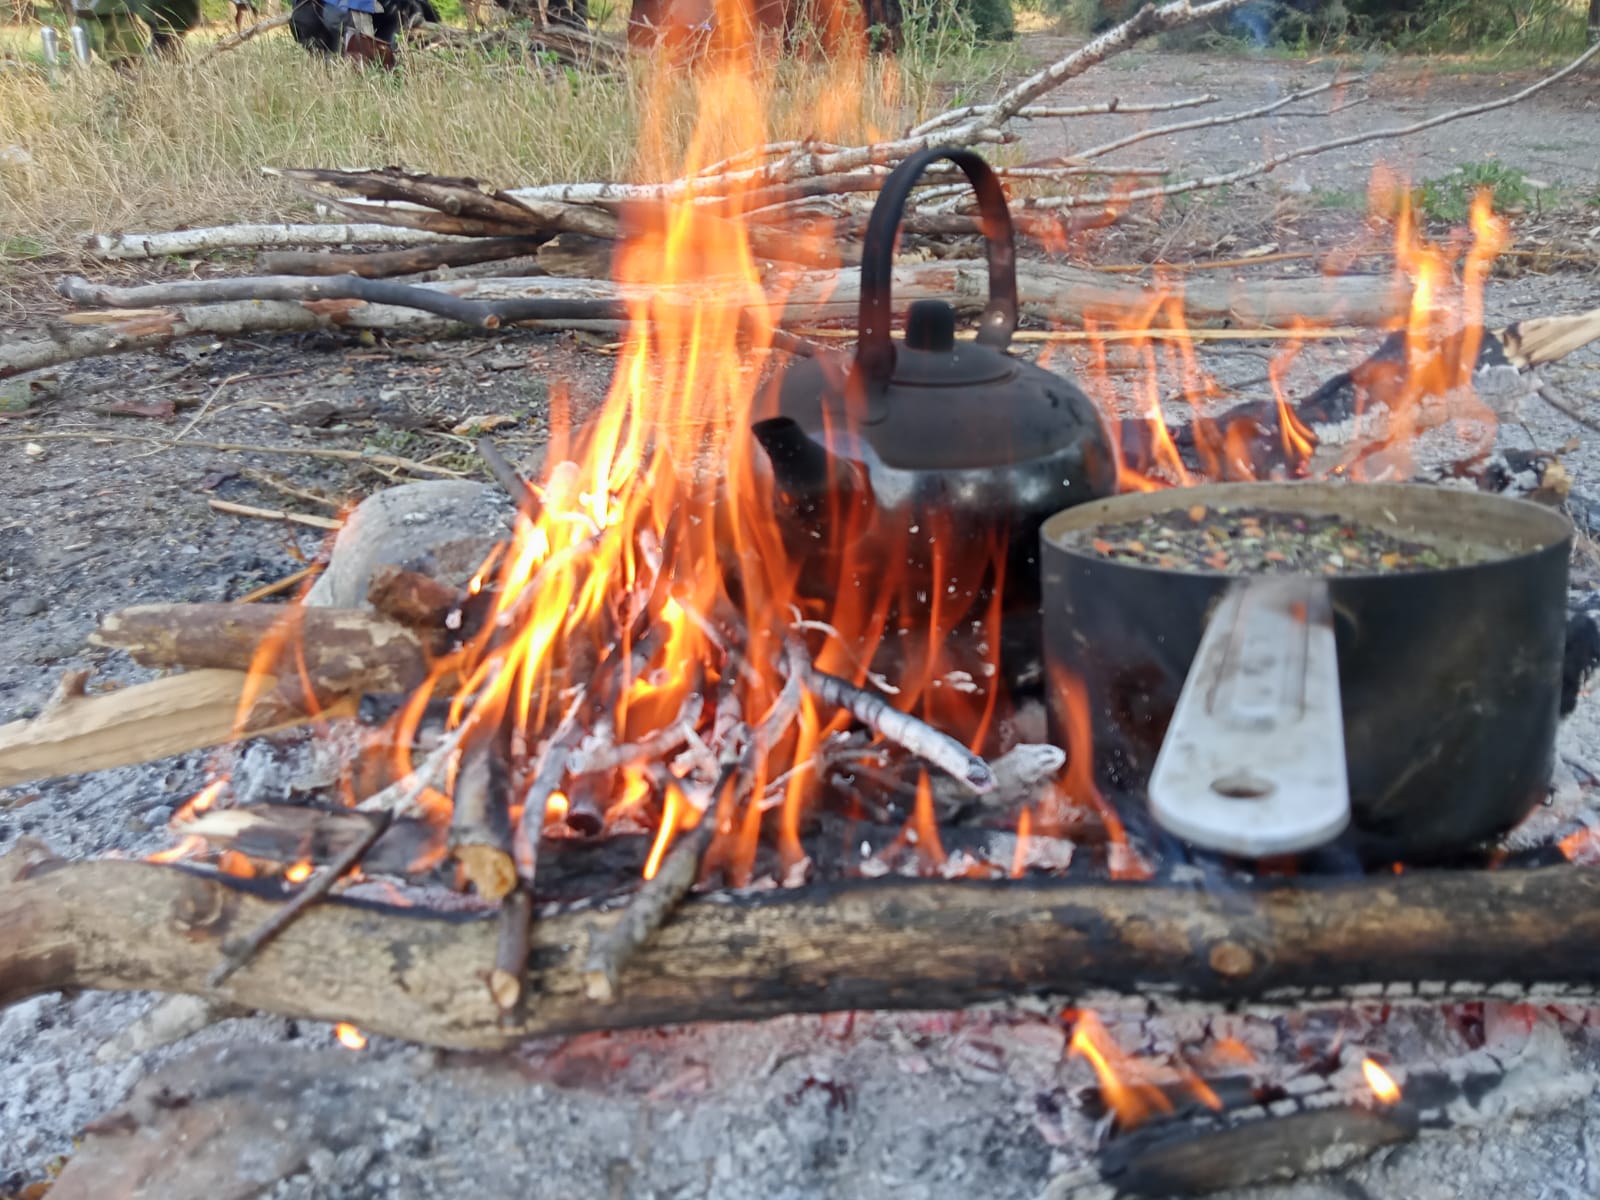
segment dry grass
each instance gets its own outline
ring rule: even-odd
[[[547,66],[531,59],[492,59],[436,50],[408,54],[403,72],[386,75],[313,59],[284,36],[271,36],[203,64],[149,65],[130,78],[99,67],[87,73],[64,70],[53,84],[37,66],[0,70],[0,148],[21,147],[0,165],[0,263],[46,248],[65,248],[87,231],[163,228],[237,220],[305,218],[307,203],[260,175],[260,166],[362,166],[398,164],[441,173],[471,175],[507,186],[559,181],[639,178],[659,173],[688,142],[696,112],[695,84],[682,79],[609,78]],[[815,136],[848,142],[895,128],[930,107],[936,71],[908,66],[785,62],[751,92],[732,129],[749,129],[744,115],[765,109],[771,138]],[[641,153],[641,114],[648,110],[666,145]],[[192,53],[207,42],[196,33]]]

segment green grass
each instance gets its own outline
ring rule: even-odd
[[[1527,208],[1534,201],[1534,190],[1528,186],[1526,173],[1520,169],[1491,161],[1464,164],[1449,174],[1423,181],[1413,192],[1413,201],[1418,210],[1430,219],[1452,222],[1464,221],[1469,214],[1473,200],[1480,191],[1489,190],[1495,211],[1502,213]]]
[[[550,68],[532,54],[411,50],[393,75],[314,58],[278,32],[199,65],[192,60],[217,31],[190,35],[190,63],[147,62],[130,75],[106,69],[62,70],[52,81],[41,68],[0,70],[0,148],[17,144],[27,154],[20,166],[0,160],[0,230],[31,245],[70,246],[82,233],[251,220],[305,219],[309,205],[259,172],[263,165],[403,165],[442,174],[471,175],[508,187],[571,180],[647,179],[677,173],[697,124],[697,82],[685,73],[666,77],[642,59],[620,77]],[[714,112],[710,144],[718,154],[756,141],[812,137],[853,144],[884,136],[944,106],[945,79],[986,80],[965,90],[968,101],[984,101],[998,88],[1008,50],[980,50],[956,37],[932,34],[892,62],[784,60],[742,94],[750,101]]]

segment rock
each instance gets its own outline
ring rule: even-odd
[[[52,1200],[241,1200],[259,1196],[279,1180],[304,1171],[314,1154],[318,1163],[336,1164],[352,1148],[360,1153],[371,1130],[351,1087],[328,1055],[276,1046],[247,1047],[211,1046],[178,1060],[140,1082],[125,1105],[93,1122],[51,1192]]]
[[[329,566],[309,592],[306,604],[341,607],[364,607],[371,578],[378,568],[389,565],[420,571],[453,585],[463,585],[483,562],[493,545],[507,535],[512,508],[509,500],[499,488],[468,480],[435,480],[399,485],[371,496],[354,510],[336,539]]]

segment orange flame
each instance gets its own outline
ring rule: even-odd
[[[1385,1105],[1396,1104],[1401,1098],[1401,1089],[1389,1073],[1370,1057],[1364,1057],[1362,1067],[1367,1082],[1377,1099]]]
[[[1018,816],[1017,831],[1017,841],[1009,874],[1011,878],[1021,878],[1025,874],[1032,821],[1030,808],[1024,808]]]
[[[1218,1111],[1222,1107],[1220,1099],[1206,1083],[1191,1071],[1181,1067],[1167,1071],[1165,1080],[1157,1078],[1153,1065],[1141,1062],[1121,1049],[1093,1012],[1079,1011],[1068,1051],[1084,1057],[1094,1069],[1107,1104],[1115,1113],[1122,1130],[1132,1129],[1157,1116],[1170,1115],[1175,1108],[1168,1089],[1184,1090],[1207,1107]]]
[[[368,1042],[367,1037],[355,1026],[346,1022],[338,1022],[335,1027],[335,1036],[342,1046],[350,1050],[357,1051],[364,1049]]]
[[[312,863],[307,860],[301,860],[289,866],[284,873],[285,880],[292,884],[299,884],[304,882],[311,876],[313,869]]]

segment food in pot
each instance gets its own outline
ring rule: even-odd
[[[1084,532],[1078,544],[1112,561],[1164,569],[1212,572],[1234,575],[1261,574],[1335,575],[1403,573],[1469,565],[1499,556],[1484,547],[1434,545],[1407,539],[1391,531],[1335,515],[1312,515],[1248,507],[1212,507],[1196,505]]]

